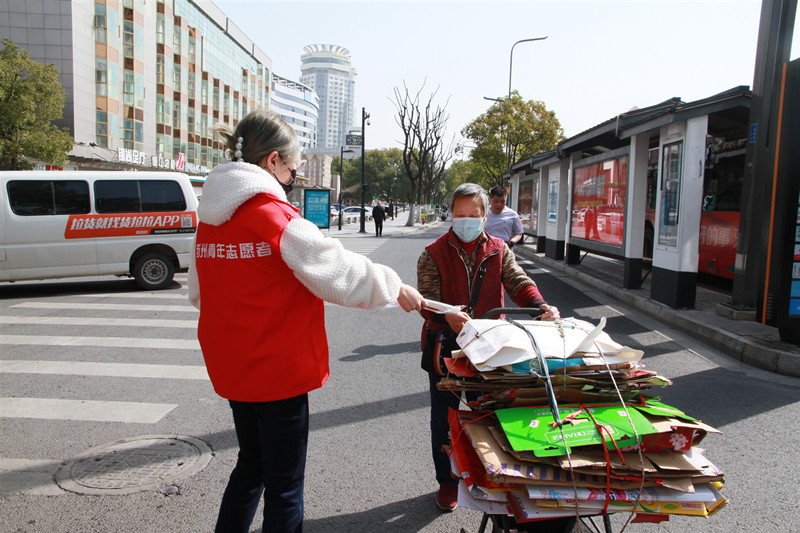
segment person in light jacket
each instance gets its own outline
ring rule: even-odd
[[[216,167],[208,174],[198,210],[199,222],[189,275],[189,299],[200,310],[198,337],[211,381],[217,394],[229,400],[239,446],[238,459],[222,498],[216,532],[248,532],[263,491],[264,509],[263,531],[297,532],[302,530],[304,477],[309,423],[308,392],[324,385],[329,375],[327,335],[325,329],[323,300],[345,306],[374,309],[397,301],[405,311],[421,310],[424,301],[416,289],[402,283],[395,271],[344,249],[338,240],[324,237],[315,225],[299,216],[298,210],[287,202],[300,158],[300,146],[294,130],[275,114],[261,109],[244,117],[233,132],[223,127],[219,131],[234,160]]]

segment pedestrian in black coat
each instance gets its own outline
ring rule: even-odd
[[[385,218],[385,211],[379,200],[374,208],[373,206],[372,214],[376,229],[376,237],[380,237],[382,234],[383,222]]]

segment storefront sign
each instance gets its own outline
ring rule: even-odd
[[[208,166],[185,162],[185,154],[179,153],[177,160],[169,159],[154,155],[148,157],[145,152],[141,151],[124,148],[117,148],[117,161],[122,162],[159,169],[177,171],[183,171],[195,174],[207,174],[209,170]]]

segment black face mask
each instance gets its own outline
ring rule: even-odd
[[[293,189],[293,184],[295,183],[296,177],[296,169],[292,169],[290,170],[291,174],[291,179],[289,183],[287,184],[282,183],[278,180],[286,194],[288,195]]]

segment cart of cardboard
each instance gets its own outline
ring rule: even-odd
[[[459,479],[458,505],[485,513],[481,531],[490,518],[497,529],[513,528],[522,531],[533,525],[541,532],[547,524],[564,523],[569,531],[576,522],[602,516],[606,530],[610,531],[610,513],[627,513],[629,523],[666,521],[672,516],[709,517],[728,503],[719,491],[724,480],[722,471],[708,459],[699,445],[707,434],[719,431],[660,401],[649,390],[670,385],[670,380],[644,368],[641,352],[616,344],[603,330],[605,319],[596,325],[570,318],[552,322],[492,320],[470,320],[457,338],[462,349],[447,360],[449,372],[437,386],[460,395],[462,391],[481,391],[481,397],[466,408],[449,412],[451,439],[450,457],[454,476]]]

